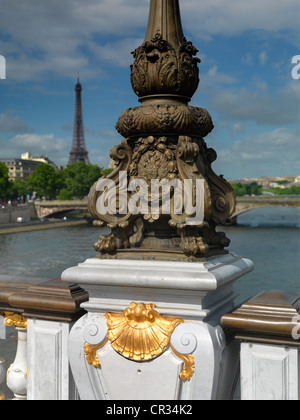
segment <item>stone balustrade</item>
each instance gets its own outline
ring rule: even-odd
[[[67,352],[67,343],[69,331],[74,321],[85,313],[80,307],[81,303],[88,299],[88,294],[76,285],[67,285],[62,283],[60,279],[28,278],[27,279],[7,276],[1,276],[0,283],[0,318],[2,335],[4,339],[3,326],[16,328],[18,338],[16,356],[12,363],[8,368],[6,377],[7,387],[13,392],[15,400],[37,400],[41,399],[56,400],[67,400],[75,398],[76,392],[69,366]],[[0,384],[6,369],[4,362],[0,366]],[[1,340],[0,342],[0,355],[1,353]]]
[[[0,282],[0,351],[5,338],[5,327],[15,327],[18,338],[16,356],[9,367],[0,356],[0,385],[6,380],[15,400],[61,400],[92,399],[110,399],[104,391],[107,385],[114,400],[120,393],[126,397],[126,388],[105,376],[116,374],[118,362],[129,375],[125,383],[135,382],[139,376],[145,374],[151,386],[152,367],[166,373],[168,378],[162,376],[161,381],[172,381],[171,366],[175,362],[175,371],[181,372],[181,391],[176,390],[179,399],[234,399],[236,384],[240,382],[242,400],[263,400],[267,399],[298,400],[300,396],[300,319],[299,308],[300,296],[283,291],[265,291],[235,309],[220,316],[230,301],[216,300],[215,291],[210,291],[205,298],[200,298],[202,305],[201,309],[188,290],[184,294],[191,299],[189,310],[180,304],[176,310],[177,318],[168,317],[175,310],[170,302],[159,306],[164,308],[163,315],[147,304],[139,304],[145,309],[152,311],[162,325],[173,324],[170,343],[153,360],[143,361],[127,360],[126,354],[119,356],[113,349],[114,344],[108,326],[112,326],[114,317],[120,320],[125,300],[126,287],[117,287],[120,298],[113,302],[114,310],[103,317],[100,312],[107,312],[112,302],[107,301],[109,286],[104,283],[97,298],[92,298],[78,285],[65,283],[60,280],[2,278]],[[129,310],[135,316],[134,323],[138,322],[138,304],[132,304],[123,313]],[[206,274],[212,275],[219,270],[215,261],[201,280],[204,286]],[[88,372],[91,382],[86,386],[78,386]],[[200,365],[202,374],[211,379],[210,383],[203,381],[197,370]],[[210,347],[210,354],[202,355],[203,345]],[[138,399],[148,399],[141,387]],[[107,370],[112,358],[116,371]],[[218,313],[219,326],[213,321],[214,313]],[[169,296],[165,289],[161,289],[161,298]],[[94,284],[87,287],[92,295],[95,288]],[[140,294],[144,286],[140,284],[135,293]],[[225,289],[221,288],[217,294],[220,299]],[[170,386],[165,390],[170,398]],[[0,392],[0,401],[6,396]],[[84,346],[84,341],[90,343],[89,347]],[[136,378],[135,366],[139,367]],[[215,352],[216,359],[210,359]],[[97,311],[97,305],[103,309]]]
[[[0,385],[5,381],[6,373],[6,368],[4,359],[0,359]],[[5,400],[5,395],[1,390],[0,392],[0,401],[3,400]]]
[[[242,400],[300,400],[300,295],[281,290],[262,292],[242,305],[231,313],[224,315],[222,319],[222,326],[234,333],[235,338],[240,344],[241,395]]]
[[[0,385],[5,381],[6,375],[6,365],[5,361],[1,356],[1,352],[0,354]],[[4,319],[0,314],[0,350],[1,348],[1,340],[3,340],[6,338],[4,322],[3,323]],[[0,401],[5,399],[5,395],[0,389]]]

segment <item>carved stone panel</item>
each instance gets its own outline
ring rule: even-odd
[[[299,400],[299,363],[300,357],[299,348],[295,347],[287,347],[255,343],[242,343],[241,354],[241,396],[243,400],[270,400],[274,401],[281,400]]]
[[[125,359],[113,350],[109,343],[105,348],[97,352],[98,356],[101,361],[101,370],[105,384],[107,395],[107,399],[116,400],[178,400],[181,382],[179,375],[182,369],[183,362],[173,354],[170,349],[165,352],[159,357],[150,362],[140,363]]]
[[[81,399],[168,400],[205,399],[215,399],[217,395],[223,351],[225,347],[225,337],[220,327],[214,327],[202,322],[188,322],[175,318],[162,316],[154,309],[154,305],[139,303],[133,303],[121,313],[109,312],[105,314],[88,313],[75,324],[71,332],[69,342],[69,355],[72,370]],[[151,341],[161,344],[158,351],[151,353]],[[126,334],[125,346],[116,345],[116,340]],[[161,337],[155,335],[155,325],[164,332]],[[129,332],[128,327],[134,330],[134,334]],[[123,351],[124,347],[131,350]],[[122,337],[119,342],[124,342]]]

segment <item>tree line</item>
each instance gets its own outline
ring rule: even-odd
[[[5,164],[0,162],[0,197],[2,201],[15,200],[20,199],[20,197],[32,197],[44,199],[71,200],[75,198],[82,199],[87,196],[92,185],[100,178],[102,174],[107,172],[107,170],[101,171],[97,165],[87,164],[83,162],[78,162],[68,165],[65,169],[56,170],[48,164],[42,163],[36,167],[36,168],[26,180],[21,179],[9,180],[8,169]]]
[[[253,182],[249,184],[236,183],[232,183],[231,185],[233,189],[236,196],[244,196],[249,195],[247,196],[256,195],[262,195],[262,193],[263,187],[258,185],[256,182]]]
[[[294,185],[290,187],[279,187],[265,188],[255,182],[248,184],[236,183],[232,183],[231,185],[234,191],[236,196],[251,196],[253,195],[258,196],[263,194],[263,192],[269,192],[276,195],[300,195],[300,186]],[[278,181],[278,184],[283,186],[289,182],[287,181]]]
[[[63,169],[56,170],[50,165],[43,163],[37,166],[30,176],[26,180],[18,179],[11,181],[9,180],[8,169],[6,165],[0,162],[0,197],[1,201],[16,200],[22,197],[32,197],[44,199],[70,200],[75,199],[82,199],[87,196],[91,187],[103,174],[107,175],[112,171],[109,169],[101,170],[97,165],[87,164],[83,162],[72,163]],[[255,195],[262,195],[263,191],[269,191],[277,195],[300,195],[300,186],[293,186],[289,188],[281,188],[279,187],[266,189],[254,182],[249,184],[235,183],[231,184],[236,196]]]

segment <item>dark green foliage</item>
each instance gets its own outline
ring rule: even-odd
[[[1,162],[0,163],[0,199],[4,200],[8,195],[9,194],[10,184],[8,174],[8,169],[6,165]]]
[[[38,165],[31,175],[26,179],[26,183],[30,189],[31,192],[36,192],[38,197],[43,198],[47,198],[51,199],[56,197],[56,173],[54,168],[46,163],[41,163],[43,164]]]
[[[262,186],[260,186],[255,182],[248,184],[236,183],[238,184],[231,184],[236,196],[242,196],[249,195],[247,196],[256,195],[262,195]]]
[[[100,169],[98,166],[90,164],[86,164],[83,162],[77,162],[67,166],[59,175],[60,191],[58,195],[58,199],[70,199],[74,198],[81,199],[88,195],[90,189],[95,182],[100,178],[101,174]]]

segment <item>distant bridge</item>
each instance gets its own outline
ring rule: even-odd
[[[258,208],[269,207],[283,207],[300,208],[300,197],[288,196],[256,196],[252,197],[237,197],[237,201],[236,208],[233,218],[234,218],[241,214]]]
[[[36,201],[34,202],[36,213],[38,218],[42,218],[51,216],[51,217],[63,215],[68,212],[76,210],[84,212],[87,212],[88,205],[87,200],[71,200],[69,201]]]
[[[285,207],[300,208],[300,197],[284,196],[272,196],[268,197],[264,196],[257,196],[253,197],[237,197],[237,201],[236,210],[233,216],[234,219],[239,215],[257,208],[268,207]],[[76,210],[81,211],[87,211],[87,201],[85,200],[79,201],[75,200],[73,201],[42,201],[34,203],[36,211],[37,217],[41,218],[45,217],[62,215],[68,212]]]

